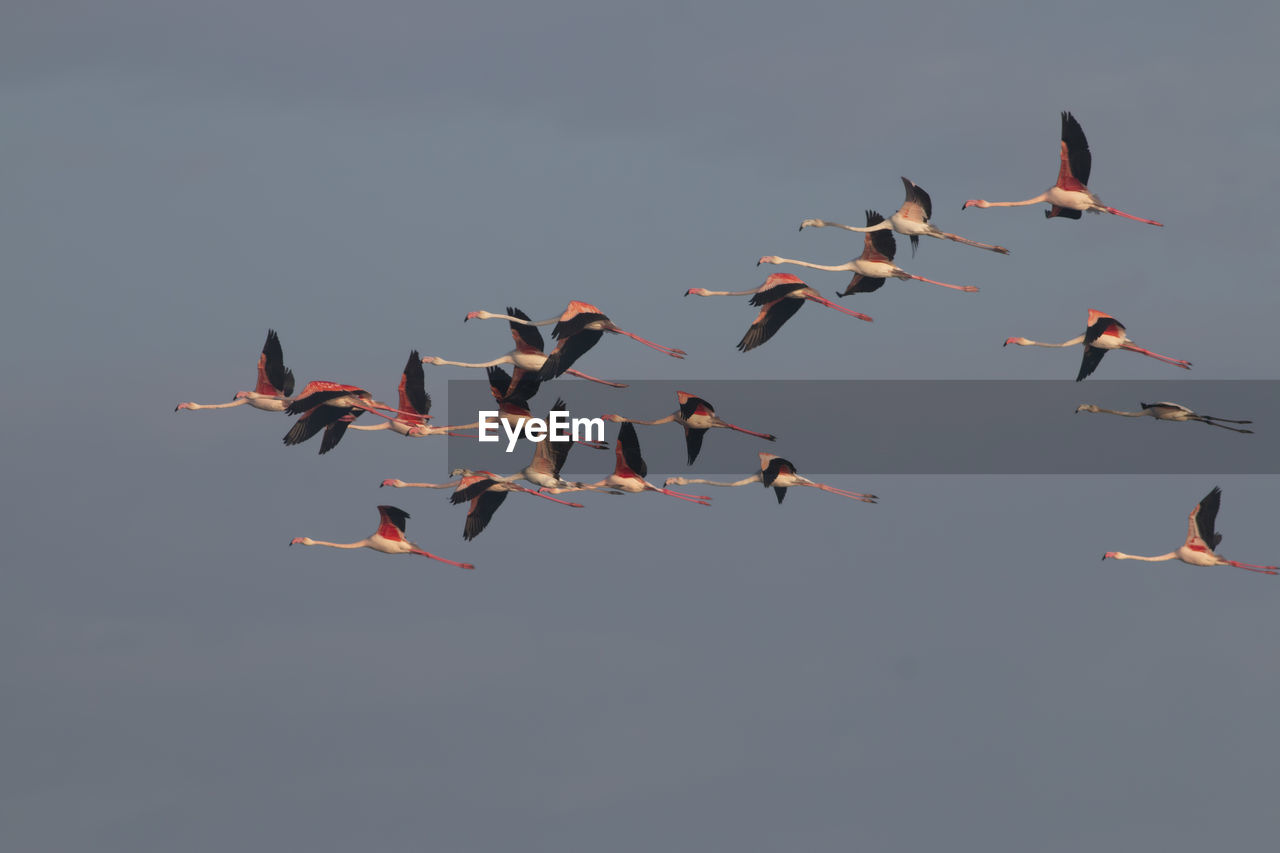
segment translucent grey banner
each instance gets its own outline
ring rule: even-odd
[[[758,469],[758,451],[787,457],[802,474],[970,475],[1053,474],[1280,474],[1280,380],[1034,381],[1010,380],[643,380],[620,390],[585,381],[560,379],[544,385],[529,404],[533,416],[544,418],[559,395],[574,418],[619,414],[630,419],[657,420],[678,411],[677,390],[709,401],[719,418],[752,431],[775,434],[774,443],[726,429],[709,430],[694,465],[687,465],[684,429],[677,423],[635,427],[651,476],[689,473],[744,476]],[[506,435],[496,444],[461,438],[423,440],[449,441],[448,465],[511,475],[530,463],[535,447],[524,439],[508,454]],[[1125,412],[1142,412],[1141,403],[1176,402],[1202,415],[1253,422],[1223,426],[1254,430],[1250,435],[1200,422],[1178,422],[1075,411],[1082,403]],[[478,411],[497,409],[485,380],[448,381],[448,422],[436,413],[433,424],[476,422]],[[604,423],[608,452],[575,445],[563,470],[565,477],[601,479],[613,469],[618,424]]]

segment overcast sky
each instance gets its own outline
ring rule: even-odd
[[[577,365],[607,379],[703,381],[754,379],[1073,379],[1080,351],[1000,347],[1009,335],[1059,342],[1081,333],[1090,307],[1116,315],[1140,345],[1195,363],[1191,374],[1132,354],[1109,355],[1094,378],[1150,381],[1149,399],[1164,399],[1159,380],[1277,379],[1279,295],[1275,270],[1276,10],[1266,4],[983,4],[981,9],[824,3],[670,3],[154,2],[10,2],[0,17],[0,244],[6,384],[3,594],[0,598],[0,827],[12,850],[602,851],[1265,850],[1275,843],[1280,772],[1280,580],[1230,569],[1098,561],[1104,550],[1160,555],[1181,544],[1187,513],[1214,484],[1222,485],[1223,553],[1244,562],[1280,561],[1277,476],[828,476],[835,485],[881,496],[875,507],[803,489],[779,506],[763,488],[715,489],[711,509],[656,495],[584,497],[578,510],[515,494],[473,543],[443,492],[378,490],[381,479],[447,480],[449,439],[350,433],[332,454],[279,444],[289,420],[252,409],[173,413],[178,401],[224,402],[251,385],[265,330],[275,328],[297,378],[353,382],[391,400],[407,351],[480,362],[511,349],[504,323],[460,321],[467,311],[516,305],[542,320],[577,298],[596,304],[623,328],[690,354],[681,362],[612,335]],[[759,350],[734,349],[755,312],[743,298],[681,299],[688,287],[746,291],[780,268],[754,266],[766,253],[836,265],[860,253],[860,236],[796,228],[808,216],[859,224],[867,207],[889,215],[902,201],[901,174],[928,190],[940,228],[1012,249],[1008,257],[931,239],[897,259],[911,273],[982,289],[973,295],[900,280],[843,302],[876,318],[869,325],[810,304]],[[1102,216],[1046,221],[1038,208],[960,211],[964,199],[1029,199],[1054,181],[1061,109],[1080,119],[1095,155],[1090,186],[1108,203],[1167,227]],[[1069,423],[1092,434],[1181,436],[1180,454],[1247,441],[1274,455],[1279,424],[1259,419],[1254,437],[1187,425],[1082,415]],[[372,533],[382,501],[410,511],[409,537],[476,572],[407,557],[285,546],[295,536],[350,542]],[[766,448],[820,480],[819,453],[779,431],[777,444],[717,433],[706,444],[739,449],[743,477]],[[848,443],[883,430],[913,436],[915,420],[841,401]],[[475,416],[446,410],[448,382],[477,372],[428,366],[438,423]],[[654,440],[650,479],[691,470]],[[993,414],[956,407],[931,415],[960,428]],[[847,275],[794,270],[829,297]],[[573,400],[577,380],[562,379],[534,401]],[[673,410],[635,411],[621,390],[614,410],[652,419]],[[1134,409],[1140,400],[1094,400],[1088,379],[1078,400]]]

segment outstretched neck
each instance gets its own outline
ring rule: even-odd
[[[1080,344],[1084,342],[1085,336],[1081,335],[1060,343],[1042,342],[1036,341],[1021,337],[1013,337],[1006,340],[1005,345],[1012,344],[1023,346],[1031,346],[1057,348],[1068,347]]]
[[[1104,555],[1104,559],[1109,558],[1120,560],[1124,559],[1151,562],[1167,561],[1179,558],[1176,552],[1170,552],[1166,554],[1157,556],[1150,556],[1132,555],[1121,552],[1109,552]]]

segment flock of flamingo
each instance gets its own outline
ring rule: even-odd
[[[528,404],[542,384],[565,374],[621,389],[627,385],[588,375],[572,367],[608,333],[625,336],[670,357],[685,358],[685,351],[660,345],[618,327],[594,305],[574,300],[561,315],[536,322],[515,306],[500,314],[474,310],[463,319],[506,319],[516,348],[486,363],[457,362],[411,351],[400,377],[398,405],[382,404],[363,388],[329,381],[309,381],[296,396],[294,375],[285,365],[278,333],[270,329],[258,360],[255,390],[237,392],[229,403],[216,404],[179,403],[174,411],[245,406],[297,416],[282,441],[295,446],[321,433],[320,454],[334,449],[348,430],[387,430],[409,437],[440,435],[475,438],[464,432],[481,424],[429,426],[431,400],[426,390],[423,364],[486,369],[500,419],[518,433],[533,415]],[[536,440],[532,462],[512,476],[457,467],[446,483],[415,483],[386,478],[382,487],[452,489],[451,504],[469,504],[462,537],[469,541],[481,533],[510,493],[529,494],[575,509],[585,506],[554,495],[593,491],[615,495],[654,492],[708,507],[712,498],[673,490],[668,486],[696,484],[731,488],[758,483],[773,489],[780,504],[791,487],[809,487],[866,503],[876,503],[877,496],[841,489],[801,477],[792,461],[760,451],[758,471],[734,483],[673,476],[659,486],[650,483],[634,425],[679,424],[685,431],[688,464],[693,465],[708,431],[719,427],[773,442],[776,437],[721,420],[708,400],[678,391],[676,412],[650,421],[607,415],[603,419],[619,423],[613,472],[594,484],[566,480],[559,476],[574,442],[596,449],[609,449],[602,441]],[[890,278],[919,281],[966,293],[978,292],[977,286],[943,283],[909,273],[895,264],[896,232],[910,238],[913,256],[923,235],[1003,254],[1010,250],[943,231],[932,224],[932,199],[924,189],[903,176],[906,200],[889,219],[867,209],[865,227],[849,226],[818,219],[804,219],[799,228],[834,227],[865,234],[862,254],[844,264],[825,265],[773,256],[760,257],[758,264],[783,264],[854,275],[839,297],[877,291]],[[1033,198],[1014,202],[966,201],[961,209],[1049,204],[1045,218],[1081,219],[1083,212],[1108,213],[1155,226],[1163,224],[1106,206],[1087,186],[1092,159],[1083,130],[1070,112],[1061,113],[1060,167],[1055,185]],[[774,273],[755,289],[742,291],[687,290],[685,296],[750,296],[749,304],[761,309],[736,347],[745,352],[765,344],[808,300],[869,323],[873,318],[833,303],[792,273]],[[1108,550],[1102,558],[1151,561],[1180,560],[1194,566],[1228,566],[1276,576],[1280,567],[1249,564],[1223,558],[1215,552],[1222,538],[1214,529],[1222,492],[1216,487],[1191,510],[1185,542],[1173,552],[1148,558]],[[1090,309],[1084,333],[1059,344],[1010,336],[1004,345],[1059,347],[1084,346],[1076,382],[1093,374],[1108,350],[1129,350],[1187,370],[1192,364],[1136,346],[1116,317]],[[407,512],[392,505],[379,505],[379,528],[367,538],[343,544],[298,536],[289,543],[418,555],[466,569],[475,567],[430,553],[405,537]],[[1141,412],[1123,412],[1083,403],[1076,411],[1175,421],[1196,421],[1242,433],[1253,431],[1225,425],[1252,422],[1202,415],[1176,402],[1141,403]],[[556,345],[548,354],[538,327],[551,325]],[[355,424],[365,413],[382,420],[375,424]],[[564,411],[564,401],[558,398],[551,411]]]

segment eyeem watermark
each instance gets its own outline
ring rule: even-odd
[[[519,418],[514,424],[501,418],[497,410],[478,411],[478,439],[482,442],[500,442],[499,424],[509,440],[505,451],[511,453],[522,436],[536,442],[545,440],[558,441],[604,441],[604,422],[602,418],[572,418],[567,410],[551,410],[549,420],[533,417]]]

